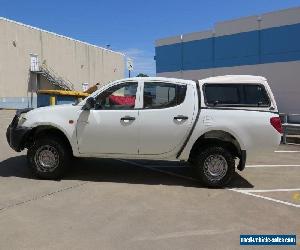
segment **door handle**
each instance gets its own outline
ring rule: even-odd
[[[119,120],[124,121],[133,121],[137,118],[129,116],[124,116],[126,117],[123,117]]]
[[[179,115],[177,116],[176,117],[175,115],[174,120],[186,120],[189,118],[187,116]]]

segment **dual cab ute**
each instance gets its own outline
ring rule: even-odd
[[[39,178],[54,179],[61,178],[69,167],[72,157],[87,157],[162,160],[178,160],[185,161],[194,167],[196,175],[205,186],[223,186],[227,184],[235,172],[236,168],[241,171],[245,168],[246,158],[273,151],[280,143],[282,128],[275,100],[266,79],[258,76],[233,75],[208,78],[196,81],[177,79],[152,77],[142,78],[131,78],[113,82],[103,87],[76,105],[67,105],[44,107],[31,110],[19,110],[7,130],[7,140],[11,147],[18,152],[27,148],[28,165]]]

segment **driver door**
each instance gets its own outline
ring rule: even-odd
[[[96,102],[95,108],[90,110],[83,110],[78,120],[77,127],[77,139],[79,151],[82,154],[93,155],[104,154],[106,155],[111,154],[138,155],[138,110],[136,110],[138,103],[137,92],[138,94],[138,82],[128,82],[123,82],[112,86],[102,92],[95,98]]]

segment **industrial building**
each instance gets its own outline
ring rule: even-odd
[[[119,79],[124,77],[124,72],[125,62],[123,53],[116,52],[50,32],[0,17],[0,108],[20,108],[36,106],[36,91],[40,89],[62,89],[83,90],[96,83],[105,84],[113,80]]]
[[[212,30],[197,32],[156,40],[156,70],[158,76],[174,77],[188,79],[201,79],[211,76],[231,74],[242,74],[261,75],[267,78],[275,95],[280,112],[291,113],[300,113],[300,8],[293,8],[284,10],[217,23]]]

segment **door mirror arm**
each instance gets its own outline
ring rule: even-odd
[[[82,109],[85,110],[90,110],[94,108],[95,108],[96,101],[95,100],[93,97],[89,97],[86,101]]]

